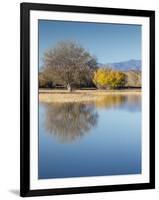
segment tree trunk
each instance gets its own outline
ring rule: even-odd
[[[67,90],[70,92],[72,92],[72,88],[71,84],[67,84]]]

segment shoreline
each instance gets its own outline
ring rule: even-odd
[[[99,101],[106,97],[107,96],[114,95],[112,96],[118,95],[122,95],[120,96],[127,95],[141,95],[141,89],[132,89],[114,90],[75,90],[71,92],[66,91],[68,90],[52,89],[39,89],[39,102],[50,103],[60,103],[79,102],[90,102]]]

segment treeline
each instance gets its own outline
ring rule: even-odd
[[[43,62],[44,64],[42,69],[39,73],[39,88],[66,88],[70,91],[72,91],[72,88],[86,88],[84,87],[90,88],[95,87],[93,88],[110,89],[118,89],[128,87],[141,87],[141,72],[132,70],[126,72],[114,70],[107,67],[103,68],[99,68],[95,58],[91,56],[89,52],[79,45],[73,42],[59,42],[57,46],[53,48],[46,51],[44,57]]]
[[[93,73],[92,80],[91,78],[81,82],[81,84],[73,84],[72,87],[81,88],[91,88],[95,87],[99,89],[111,89],[130,88],[141,88],[141,72],[132,70],[125,72],[115,70],[99,68]],[[64,84],[56,83],[53,79],[49,78],[48,77],[45,73],[45,71],[39,73],[39,88],[64,88],[66,87]]]

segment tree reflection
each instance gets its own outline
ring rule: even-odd
[[[47,104],[46,107],[46,119],[45,124],[47,129],[50,134],[54,134],[61,142],[70,142],[86,134],[90,129],[96,125],[97,121],[98,115],[94,108],[93,104],[87,105],[79,103],[57,103],[55,104]]]
[[[111,108],[112,109],[118,109],[125,110],[129,112],[133,112],[140,111],[141,109],[141,95],[106,95],[91,103],[59,103],[45,104],[45,110],[46,114],[45,121],[45,125],[47,130],[50,134],[54,134],[60,142],[70,142],[75,140],[83,136],[88,133],[90,129],[94,127],[97,123],[98,117],[97,109],[100,115],[100,110],[98,109],[106,110]]]
[[[96,106],[99,108],[113,108],[117,107],[126,102],[126,96],[122,95],[107,95],[105,96],[104,96],[100,98],[96,101]]]
[[[122,105],[122,109],[126,109],[127,111],[132,112],[141,111],[141,95],[128,95],[127,98],[127,103]]]
[[[117,94],[119,95],[109,95],[99,98],[95,103],[96,107],[99,108],[107,108],[105,109],[113,108],[118,109],[116,108],[120,109],[124,109],[131,112],[140,111],[141,109],[141,95],[121,95]]]

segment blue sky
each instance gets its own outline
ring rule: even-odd
[[[91,53],[90,54],[96,57],[98,63],[106,64],[107,63],[125,61],[132,59],[141,59],[141,25],[129,25],[101,23],[77,22],[73,22],[46,20],[39,20],[39,66],[43,65],[42,64],[42,58],[46,50],[53,47],[60,41],[74,41],[78,43]]]

